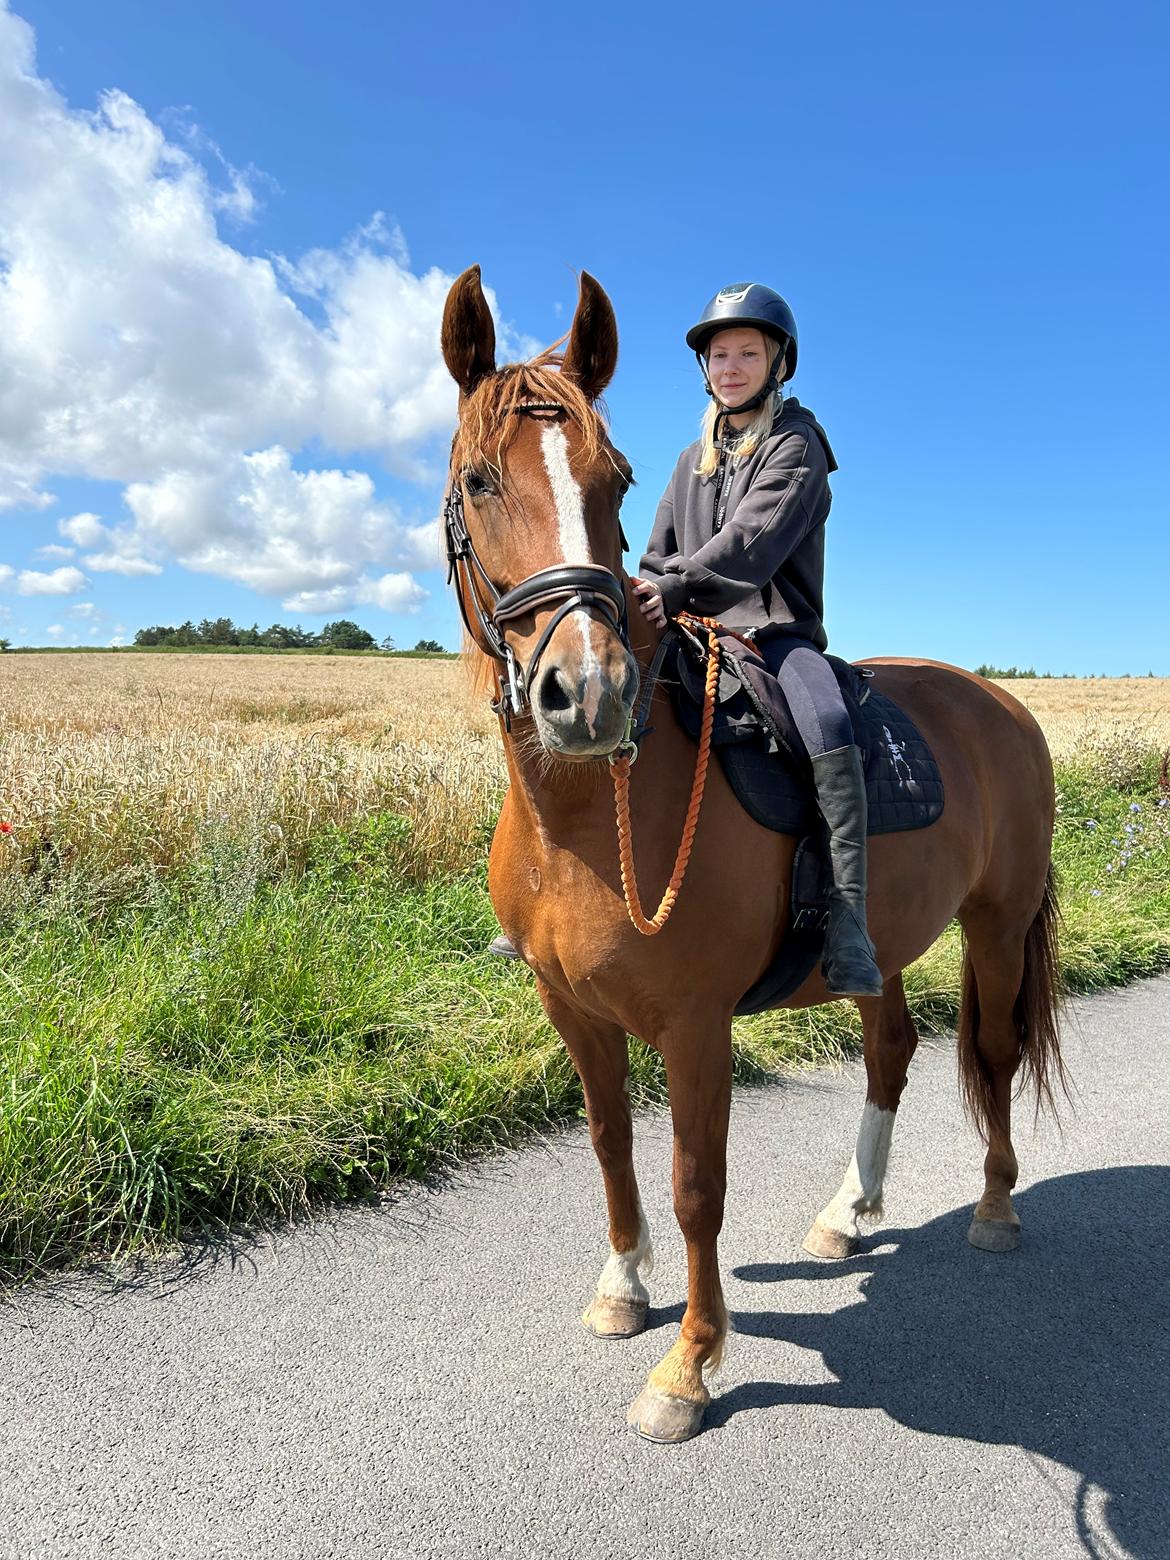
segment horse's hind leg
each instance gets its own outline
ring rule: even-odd
[[[1018,1247],[1020,1224],[1010,1198],[1019,1172],[1011,1137],[1011,1108],[1013,1081],[1021,1060],[1024,1039],[1015,1013],[1024,975],[1026,927],[1015,925],[1000,912],[983,907],[959,911],[966,939],[959,1049],[961,1081],[968,1106],[989,1147],[984,1162],[985,1188],[968,1231],[968,1240],[979,1249],[998,1252]]]
[[[855,1152],[839,1191],[818,1215],[803,1242],[804,1249],[816,1257],[842,1260],[857,1251],[860,1217],[875,1219],[881,1217],[883,1186],[896,1112],[918,1037],[906,1003],[901,973],[887,979],[882,997],[858,999],[864,1030],[864,1054],[867,1077],[867,1092]]]
[[[585,1326],[599,1338],[631,1337],[644,1328],[649,1296],[638,1270],[644,1265],[648,1271],[652,1261],[649,1231],[641,1205],[633,1166],[631,1109],[628,1094],[628,1043],[624,1029],[586,1017],[538,982],[541,999],[553,1025],[562,1036],[582,1083],[590,1134],[602,1174],[609,1217],[610,1254],[599,1277],[594,1297],[582,1317]]]

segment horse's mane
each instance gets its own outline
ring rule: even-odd
[[[571,375],[562,373],[563,354],[557,351],[559,342],[527,361],[504,365],[481,381],[464,403],[452,446],[451,467],[453,481],[468,466],[485,464],[500,480],[505,452],[518,429],[517,409],[530,402],[557,403],[578,427],[582,437],[580,456],[588,463],[610,448],[606,426],[597,403],[591,402]],[[475,694],[494,691],[498,665],[479,650],[465,632],[462,651]]]

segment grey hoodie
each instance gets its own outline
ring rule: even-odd
[[[700,477],[695,474],[702,444],[699,440],[684,450],[657,510],[652,533],[638,572],[659,587],[668,616],[683,610],[719,618],[732,628],[779,631],[811,640],[822,651],[829,643],[823,624],[824,525],[832,502],[827,476],[838,467],[826,435],[812,413],[789,396],[778,413],[771,432],[744,463],[729,462],[722,496],[718,476]],[[714,513],[718,496],[719,524]]]

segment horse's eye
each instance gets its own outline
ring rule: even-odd
[[[473,468],[467,468],[462,474],[462,481],[468,496],[473,499],[483,496],[493,491],[492,487],[488,480]]]

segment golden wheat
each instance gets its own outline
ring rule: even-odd
[[[45,852],[100,873],[168,870],[198,858],[210,838],[246,841],[274,871],[303,865],[312,840],[325,827],[388,811],[411,819],[401,864],[412,876],[457,870],[483,858],[484,833],[505,783],[502,749],[485,699],[471,696],[462,666],[453,662],[306,656],[221,656],[162,653],[121,656],[53,654],[0,657],[0,821],[13,825],[0,852],[0,868],[28,870]],[[1170,747],[1170,678],[1098,680],[1020,679],[1004,685],[1037,715],[1056,756],[1147,751],[1152,743]]]
[[[504,771],[495,722],[483,701],[470,701],[462,668],[454,662],[308,657],[220,657],[168,654],[133,656],[30,655],[0,659],[0,819],[11,824],[18,849],[0,852],[0,865],[27,867],[40,851],[106,871],[145,866],[170,868],[195,859],[211,836],[257,841],[274,868],[303,864],[310,839],[330,824],[344,826],[360,815],[389,811],[411,818],[407,866],[419,875],[458,869],[482,855],[482,827],[499,797]]]
[[[1118,742],[1170,747],[1170,678],[1100,678],[1096,679],[1012,679],[999,684],[1028,707],[1042,727],[1055,759],[1068,759],[1087,746]]]

